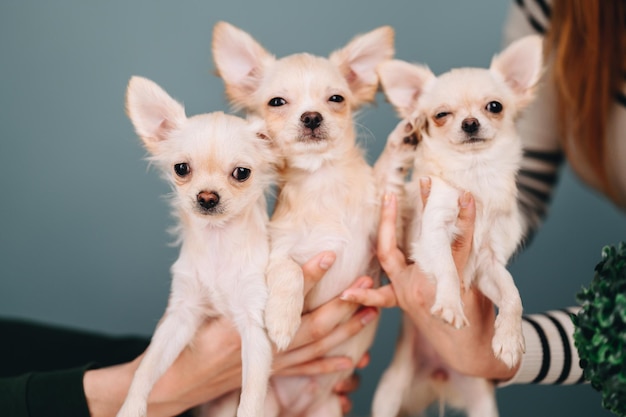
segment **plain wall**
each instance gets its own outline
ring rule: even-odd
[[[169,191],[154,169],[147,169],[144,151],[124,112],[125,85],[132,75],[148,76],[185,104],[188,115],[228,109],[221,80],[215,76],[210,49],[213,24],[223,19],[245,29],[277,56],[303,51],[325,55],[347,43],[354,35],[388,24],[396,29],[396,58],[427,64],[437,73],[459,66],[486,66],[500,47],[502,26],[510,2],[502,0],[446,1],[377,1],[365,0],[317,1],[155,1],[3,0],[0,9],[0,315],[27,318],[116,334],[150,334],[164,310],[169,288],[169,267],[178,254],[165,230],[173,224],[166,201],[161,197]],[[575,304],[574,294],[590,282],[603,245],[616,243],[626,237],[626,218],[593,192],[586,190],[566,168],[545,225],[529,248],[511,265],[528,313]],[[501,416],[608,416],[600,407],[600,396],[587,385],[578,387],[514,386],[498,390]],[[378,378],[390,359],[397,334],[398,310],[386,310],[372,353],[373,362],[362,374],[362,387],[354,396],[354,415],[367,415]],[[358,115],[360,138],[374,161],[396,121],[395,113],[380,94],[376,103]]]

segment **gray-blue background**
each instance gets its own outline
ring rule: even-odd
[[[397,58],[427,63],[437,73],[456,66],[486,66],[500,46],[502,24],[509,4],[507,0],[443,1],[374,1],[368,0],[312,1],[160,1],[2,0],[0,12],[0,315],[29,318],[118,334],[129,333],[150,334],[163,311],[169,288],[169,267],[178,251],[168,245],[169,209],[161,196],[168,191],[154,170],[147,170],[143,151],[123,110],[125,85],[132,74],[151,78],[184,103],[189,114],[227,109],[221,80],[214,76],[210,50],[212,26],[219,20],[226,20],[248,31],[277,56],[303,51],[326,55],[356,35],[387,23],[396,29]],[[532,245],[512,266],[528,313],[574,304],[574,294],[590,280],[602,246],[626,238],[626,218],[595,194],[587,190],[566,170],[555,198],[550,217]],[[498,391],[502,416],[590,416],[609,415],[601,411],[599,395],[589,387],[516,386]],[[373,352],[373,362],[363,373],[363,385],[355,397],[355,415],[366,415],[377,379],[390,359],[396,335],[397,311],[386,310]],[[396,120],[393,111],[380,94],[377,105],[359,115],[362,137],[373,161]]]

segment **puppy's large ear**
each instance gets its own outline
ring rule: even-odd
[[[158,144],[167,139],[169,132],[180,127],[186,119],[185,111],[182,105],[168,95],[164,90],[151,80],[135,76],[130,79],[127,89],[126,98],[126,111],[138,135],[142,140],[147,150],[153,154],[157,151]]]
[[[491,63],[490,70],[501,76],[505,82],[513,91],[518,97],[518,106],[522,107],[529,103],[534,94],[534,89],[542,73],[543,67],[543,55],[542,40],[540,36],[536,35],[530,35],[513,42],[498,55],[494,56]]]
[[[224,80],[226,88],[226,95],[236,109],[248,108],[253,107],[252,96],[258,88],[263,75],[264,68],[275,60],[274,56],[269,53],[246,32],[226,22],[218,22],[215,26],[213,31],[212,52],[219,76]]]
[[[330,61],[339,68],[349,85],[355,99],[355,107],[373,100],[378,89],[378,77],[375,68],[382,62],[391,59],[394,54],[394,30],[389,26],[384,26],[367,33],[357,36],[344,47],[332,53],[329,57]]]
[[[422,95],[425,86],[436,77],[428,67],[399,60],[393,60],[380,64],[377,69],[384,92],[388,100],[394,107],[401,118],[408,118],[413,114],[417,107],[418,98]]]

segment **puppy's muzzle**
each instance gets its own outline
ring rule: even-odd
[[[202,191],[197,194],[196,200],[199,206],[202,210],[207,212],[212,211],[216,208],[220,201],[220,197],[218,193],[214,191]]]
[[[480,125],[479,121],[475,118],[467,118],[462,121],[462,125],[461,126],[463,131],[469,134],[472,134],[477,132],[480,127]]]

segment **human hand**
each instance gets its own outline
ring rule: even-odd
[[[462,299],[465,313],[470,325],[460,329],[455,329],[430,313],[437,286],[420,269],[418,264],[407,264],[405,256],[397,246],[396,237],[396,229],[397,203],[394,195],[385,196],[382,208],[377,253],[382,266],[390,280],[390,284],[378,289],[368,289],[350,288],[342,293],[341,298],[371,306],[386,307],[399,306],[409,317],[446,363],[453,369],[463,374],[491,379],[505,380],[511,378],[515,373],[517,368],[510,369],[494,356],[491,343],[494,332],[495,313],[493,304],[474,287],[462,293]],[[464,193],[459,202],[460,210],[457,222],[460,234],[452,245],[452,251],[457,269],[461,275],[467,261],[471,248],[475,215],[475,203],[470,193]],[[421,185],[423,201],[427,201],[430,182],[422,180]]]
[[[435,290],[435,285],[429,281],[418,265],[408,264],[404,253],[398,248],[396,235],[397,211],[397,202],[394,194],[386,194],[381,209],[378,237],[377,256],[391,284],[376,289],[364,288],[349,288],[341,294],[341,299],[360,303],[364,305],[383,307],[391,307],[398,306],[406,311],[411,310],[417,300],[422,304],[428,304],[434,298]],[[466,192],[459,200],[459,212],[456,225],[460,232],[451,247],[454,260],[460,277],[465,266],[471,249],[475,215],[475,206],[474,201],[470,193]],[[431,183],[429,178],[422,178],[420,182],[421,199],[424,205],[427,204]]]
[[[224,317],[203,322],[195,337],[193,343],[182,352],[174,363],[154,386],[149,398],[149,412],[151,416],[167,416],[176,415],[192,407],[219,397],[241,386],[241,346],[239,334],[231,322]],[[303,316],[301,325],[288,349],[275,355],[272,372],[282,375],[311,375],[334,372],[354,368],[351,358],[344,357],[323,357],[328,351],[357,333],[378,316],[378,309],[370,307],[359,309],[360,305],[336,298]],[[133,361],[121,365],[86,371],[83,382],[86,398],[92,416],[114,416],[124,400],[135,371],[141,360],[142,355]],[[323,252],[304,264],[305,291],[309,291],[321,278],[336,258],[332,252]],[[371,289],[374,281],[368,277],[360,277],[353,285]],[[349,403],[346,389],[337,388],[343,404]]]

